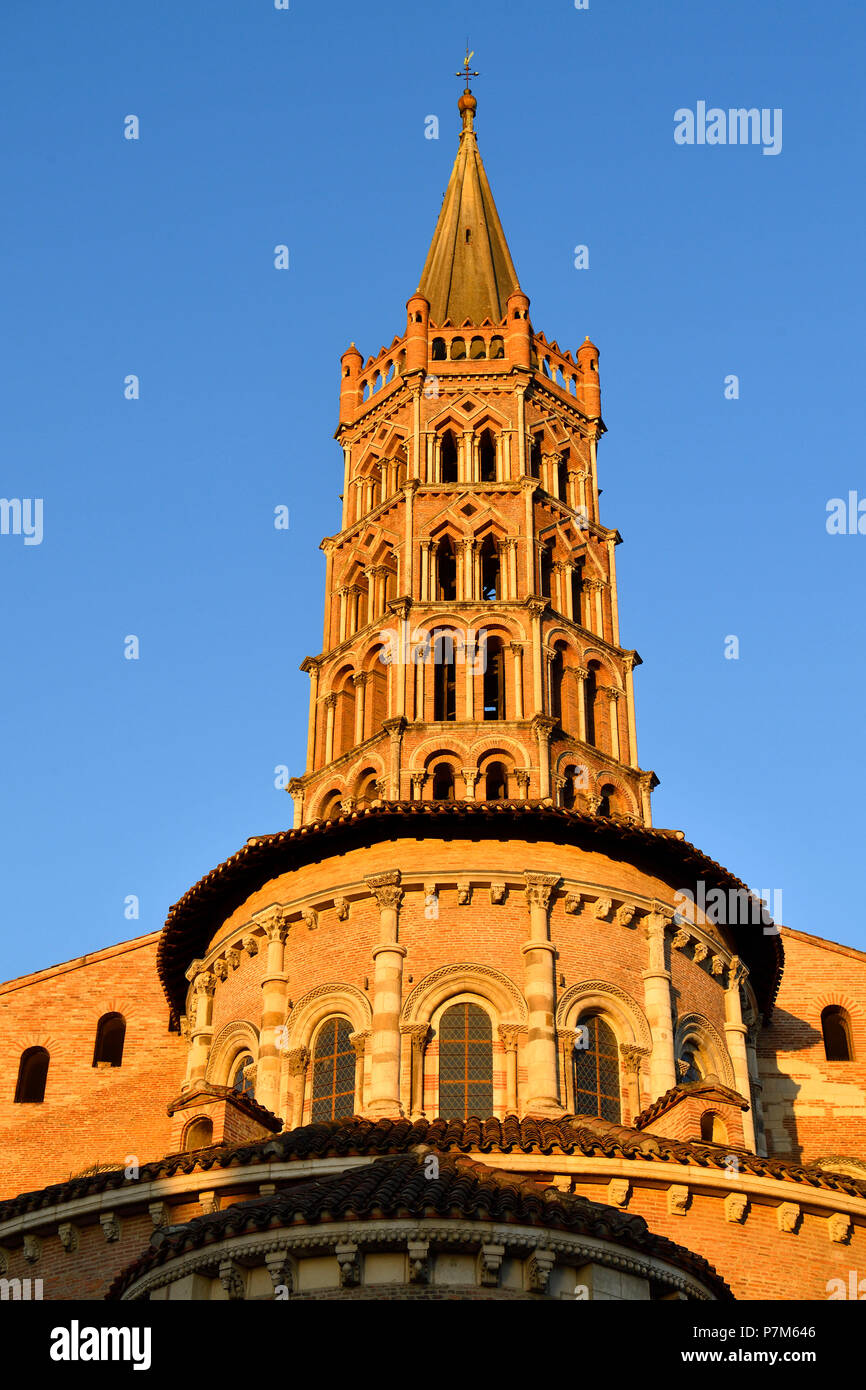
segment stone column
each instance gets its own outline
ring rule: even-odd
[[[505,1114],[518,1114],[517,1066],[518,1040],[520,1032],[520,1026],[511,1024],[499,1024],[499,1035],[504,1047],[506,1066],[506,1079]]]
[[[308,672],[311,681],[308,727],[306,772],[312,771],[314,766],[317,716],[317,707],[319,672],[319,666],[314,658],[308,657],[303,661],[301,669]]]
[[[401,716],[384,721],[383,728],[388,732],[390,739],[390,755],[389,790],[386,795],[394,799],[400,799],[401,791],[401,759],[402,739],[406,724],[406,719]]]
[[[346,639],[348,631],[347,620],[349,586],[342,586],[338,589],[339,603],[339,641],[342,642]]]
[[[620,746],[618,716],[618,702],[622,692],[617,687],[608,687],[606,692],[609,700],[609,718],[611,745],[611,754],[615,760],[620,761]]]
[[[369,1033],[365,1031],[350,1033],[349,1040],[355,1053],[356,1060],[355,1069],[355,1114],[362,1115],[364,1111],[364,1080],[366,1045]]]
[[[645,917],[643,925],[648,947],[648,968],[642,972],[645,996],[645,1009],[652,1033],[652,1050],[649,1063],[650,1079],[650,1102],[654,1101],[677,1083],[674,1049],[674,1033],[671,1002],[671,975],[665,966],[664,930],[666,919],[669,915],[661,905],[654,903],[652,912]]]
[[[407,949],[397,942],[399,913],[403,892],[399,886],[400,874],[397,869],[367,878],[367,883],[378,904],[380,915],[378,944],[374,947],[373,1014],[371,1045],[371,1073],[367,1114],[373,1118],[401,1116],[402,1112],[399,1095],[399,1077],[401,1044],[400,1025],[403,961]]]
[[[626,679],[626,693],[629,742],[628,757],[629,766],[634,768],[638,767],[633,675],[636,656],[635,651],[624,654],[623,663]]]
[[[610,587],[611,607],[611,641],[613,645],[618,646],[620,641],[619,632],[618,607],[615,561],[615,552],[616,540],[614,536],[609,536],[607,541],[608,555],[608,570]]]
[[[355,688],[355,717],[354,740],[356,746],[364,741],[365,719],[365,694],[366,686],[370,678],[369,673],[365,672],[360,672],[353,675],[353,681]]]
[[[465,783],[466,799],[475,800],[475,784],[479,774],[477,770],[473,769],[462,769],[462,775]]]
[[[514,718],[521,721],[524,717],[523,682],[523,645],[518,642],[511,642],[509,646],[513,656],[514,682]]]
[[[753,1107],[746,1042],[748,1030],[743,1021],[740,992],[740,982],[745,978],[746,970],[739,958],[733,956],[729,967],[728,984],[725,991],[725,1021],[724,1028],[727,1047],[733,1065],[735,1080],[735,1088],[749,1103],[749,1108],[742,1116],[745,1147],[751,1152],[755,1152],[756,1140]]]
[[[554,1116],[561,1114],[563,1109],[558,1099],[558,1077],[555,1027],[555,949],[549,938],[549,905],[553,889],[561,880],[558,874],[525,871],[526,895],[530,919],[530,937],[522,947],[525,962],[524,987],[528,1008],[526,1056],[527,1060],[527,1097],[523,1112]]]
[[[410,1119],[424,1118],[424,1072],[426,1047],[429,1035],[429,1025],[425,1022],[404,1026],[403,1032],[409,1034],[410,1044]]]
[[[303,1125],[306,1075],[310,1059],[310,1055],[307,1048],[303,1047],[289,1052],[286,1059],[292,1087],[291,1129]]]
[[[420,574],[420,601],[427,601],[430,596],[431,552],[432,543],[428,538],[420,542],[421,555]]]
[[[412,801],[421,801],[423,798],[423,787],[428,775],[424,772],[416,772],[411,774]]]
[[[211,971],[202,971],[194,978],[193,989],[195,1001],[195,1013],[191,1031],[191,1044],[188,1062],[187,1079],[190,1084],[205,1078],[213,1032],[212,1021],[213,1000],[217,979]]]
[[[530,780],[530,774],[528,770],[519,768],[515,770],[515,775],[518,785],[520,796],[523,801],[528,800]]]
[[[268,941],[265,975],[262,980],[262,1012],[256,1082],[256,1100],[274,1113],[278,1113],[281,1066],[280,1034],[286,1022],[288,977],[284,970],[284,951],[288,928],[288,916],[280,907],[273,907],[254,919],[265,928]]]
[[[333,760],[335,711],[337,697],[335,693],[330,693],[325,697],[326,717],[325,752],[324,763],[329,763]]]
[[[303,822],[303,811],[305,795],[305,788],[302,778],[291,778],[287,787],[293,801],[293,828],[298,828]]]
[[[530,600],[527,606],[531,616],[532,649],[533,667],[533,714],[542,714],[544,709],[543,692],[543,679],[541,618],[547,606],[546,600]]]
[[[574,569],[574,565],[569,563],[561,565],[562,575],[561,583],[563,588],[564,608],[561,610],[569,620],[574,621],[572,577]]]
[[[539,715],[533,721],[532,726],[538,742],[539,770],[539,795],[541,799],[549,798],[551,791],[549,742],[551,733],[557,722],[550,717]]]
[[[589,675],[588,668],[576,667],[572,669],[579,683],[577,703],[578,711],[578,737],[580,741],[585,743],[587,738],[586,713],[586,692],[585,683]]]

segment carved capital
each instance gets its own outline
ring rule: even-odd
[[[430,1272],[429,1241],[420,1239],[416,1240],[409,1239],[407,1243],[409,1274],[409,1284],[424,1285],[429,1284]]]
[[[310,1055],[305,1046],[288,1052],[286,1055],[286,1060],[288,1071],[291,1076],[297,1076],[301,1075],[305,1072],[310,1060]]]
[[[360,1254],[358,1245],[354,1241],[348,1240],[337,1243],[335,1253],[338,1262],[341,1287],[348,1287],[357,1286],[360,1282]]]
[[[551,897],[553,890],[561,881],[561,876],[557,874],[543,873],[532,871],[524,871],[526,901],[530,907],[541,907],[546,911],[549,907]]]
[[[216,986],[216,978],[215,974],[208,971],[202,971],[196,978],[193,987],[195,994],[211,996],[214,994]]]
[[[517,1051],[521,1029],[520,1025],[516,1024],[499,1024],[498,1027],[499,1036],[506,1053]]]
[[[749,1204],[748,1197],[745,1193],[731,1192],[726,1197],[724,1203],[725,1218],[728,1223],[738,1224],[743,1221]]]
[[[400,870],[394,870],[367,877],[366,882],[381,911],[388,909],[393,910],[399,910],[403,895],[403,889],[399,886],[400,880]]]

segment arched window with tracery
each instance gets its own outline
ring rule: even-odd
[[[126,1026],[123,1016],[117,1012],[108,1012],[100,1018],[97,1025],[93,1061],[94,1068],[102,1063],[115,1067],[120,1067],[122,1063]]]
[[[475,1003],[461,1002],[450,1007],[442,1015],[439,1026],[439,1115],[444,1118],[466,1119],[472,1116],[487,1118],[493,1115],[493,1049],[491,1020],[486,1011]]]
[[[573,1056],[573,1074],[575,1105],[575,1113],[599,1117],[618,1123],[621,1117],[618,1049],[616,1035],[604,1019],[596,1014],[580,1020]]]
[[[851,1061],[854,1055],[852,1041],[850,1016],[842,1006],[832,1005],[824,1008],[821,1015],[821,1023],[825,1055],[827,1061]]]
[[[246,1069],[252,1065],[253,1059],[249,1053],[245,1053],[238,1057],[232,1067],[231,1086],[234,1091],[243,1096],[254,1097],[254,1085],[250,1076],[246,1074]]]
[[[355,1075],[356,1055],[350,1039],[351,1026],[345,1018],[334,1017],[327,1020],[318,1031],[313,1052],[311,1121],[331,1120],[351,1116],[355,1110]]]
[[[440,478],[443,483],[456,483],[458,479],[458,449],[456,441],[451,430],[446,430],[441,437],[440,444]]]
[[[42,1103],[44,1099],[50,1058],[47,1050],[39,1045],[25,1049],[20,1058],[14,1102],[19,1103]]]
[[[456,717],[456,654],[453,634],[446,630],[439,630],[434,634],[433,649],[433,683],[434,705],[433,719],[437,721],[454,721]]]
[[[485,720],[500,720],[506,718],[505,696],[504,644],[501,638],[494,634],[484,634],[483,708],[483,716]]]

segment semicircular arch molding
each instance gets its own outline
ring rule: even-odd
[[[689,1012],[678,1018],[675,1033],[675,1054],[679,1058],[690,1042],[694,1044],[709,1072],[714,1073],[723,1084],[736,1089],[736,1080],[732,1062],[723,1038],[713,1024],[702,1015],[696,1012]]]
[[[313,1034],[319,1024],[329,1016],[344,1015],[350,1020],[353,1032],[364,1032],[372,1027],[372,1010],[367,996],[357,987],[346,983],[334,982],[317,986],[299,999],[292,1009],[286,1020],[287,1037],[286,1050],[290,1051],[303,1047],[309,1048]]]
[[[602,980],[586,980],[574,984],[563,993],[556,1012],[556,1028],[575,1027],[581,1013],[591,1010],[605,1013],[619,1024],[620,1042],[630,1042],[647,1049],[652,1049],[652,1036],[648,1021],[641,1007],[633,997],[619,987]]]
[[[407,998],[401,1014],[401,1024],[429,1021],[439,1006],[457,994],[478,995],[492,1004],[498,1015],[498,1021],[522,1025],[527,1022],[528,1010],[524,996],[511,979],[493,967],[471,962],[463,962],[442,967],[427,976],[415,986]]]
[[[217,1085],[231,1085],[229,1075],[235,1060],[241,1053],[249,1052],[255,1062],[258,1056],[259,1044],[259,1031],[253,1024],[245,1020],[236,1020],[225,1025],[216,1036],[211,1048],[206,1070],[206,1080]]]

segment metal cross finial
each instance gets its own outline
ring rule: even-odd
[[[474,51],[469,51],[468,46],[468,39],[467,41],[466,56],[464,62],[463,70],[458,71],[455,75],[464,79],[466,84],[466,89],[469,90],[469,86],[470,78],[480,76],[479,72],[470,70],[470,61],[474,55]]]

